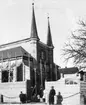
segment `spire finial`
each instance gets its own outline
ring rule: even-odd
[[[47,13],[47,17],[49,21],[49,13]]]
[[[34,2],[32,2],[32,6],[34,6]]]
[[[34,6],[34,0],[32,2],[32,6]]]

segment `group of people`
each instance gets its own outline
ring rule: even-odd
[[[35,90],[34,92],[31,86],[31,100],[28,101],[37,102],[42,102],[43,100],[42,101],[43,95],[43,88],[41,86],[40,89],[39,94],[35,94]],[[27,101],[27,95],[25,94],[21,91],[19,95],[20,101],[20,103],[26,103]]]
[[[54,100],[55,102],[54,98],[56,95],[56,100],[57,98],[56,103],[58,105],[62,105],[63,98],[60,92],[59,91],[57,96],[56,94],[56,90],[55,92],[54,86],[52,86],[50,91],[49,94],[49,105],[54,105]],[[22,93],[22,90],[19,96],[20,97],[20,101],[21,103],[25,103],[26,101],[26,95]],[[41,88],[40,94],[40,98],[44,97],[43,96],[43,90]]]
[[[60,92],[59,91],[57,96],[56,93],[56,90],[55,92],[54,86],[52,86],[50,91],[49,94],[49,105],[54,105],[54,97],[56,94],[56,99],[57,99],[56,102],[57,105],[62,105],[63,98]]]

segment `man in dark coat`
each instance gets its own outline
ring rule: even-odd
[[[50,91],[49,94],[49,105],[54,105],[54,97],[56,93],[54,87],[55,86],[52,86]]]
[[[43,96],[43,90],[41,86],[40,88],[40,92],[39,93],[41,99]]]
[[[19,96],[21,104],[23,101],[23,95],[22,91],[21,91]]]
[[[40,87],[39,96],[40,94],[40,100],[42,103],[43,99],[43,89],[44,88]]]
[[[62,105],[63,98],[60,92],[58,92],[57,99],[57,105]]]
[[[21,103],[25,103],[26,101],[26,94],[23,94],[22,90],[19,96],[20,100]]]

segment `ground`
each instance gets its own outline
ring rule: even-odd
[[[32,103],[20,104],[14,104],[9,103],[5,104],[2,105],[46,105],[46,103]],[[1,104],[1,103],[0,102],[0,104]]]

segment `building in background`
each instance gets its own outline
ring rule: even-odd
[[[63,68],[59,68],[59,71],[62,79],[63,76],[63,78],[66,77],[70,77],[70,75],[74,75],[74,74],[78,75],[79,69],[76,67],[67,67]]]
[[[59,79],[60,77],[58,69],[58,66],[54,63],[53,58],[53,50],[54,48],[52,40],[51,32],[50,28],[49,17],[48,18],[48,23],[47,38],[47,42],[46,44],[40,41],[40,39],[37,30],[35,15],[34,8],[34,3],[32,6],[32,18],[31,29],[30,38],[25,38],[27,39],[20,40],[13,42],[1,45],[0,46],[0,93],[9,97],[14,97],[20,93],[20,91],[22,91],[28,95],[28,93],[30,97],[30,93],[32,95],[31,91],[29,91],[31,87],[32,88],[32,92],[34,91],[34,87],[36,89],[35,92],[37,94],[39,93],[40,87],[45,88],[45,81],[54,81]],[[3,87],[5,88],[2,88]]]
[[[59,69],[61,77],[62,78],[66,79],[65,80],[65,84],[69,84],[70,85],[74,84],[78,84],[77,78],[79,77],[80,78],[79,74],[78,76],[79,69],[76,67],[69,67],[71,68],[64,67],[66,68],[61,68]]]

